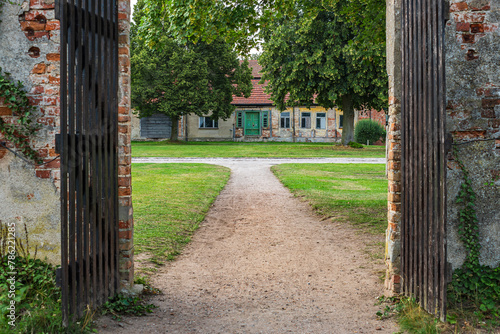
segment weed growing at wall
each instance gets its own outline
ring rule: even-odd
[[[30,250],[29,239],[26,225],[24,225],[24,238],[21,239],[9,224],[3,224],[0,220],[0,333],[88,333],[92,330],[90,318],[80,323],[70,323],[68,328],[62,328],[61,299],[61,293],[56,284],[56,268],[52,265],[36,258],[36,246],[33,255]],[[14,314],[8,309],[14,300],[15,310]],[[13,315],[15,320],[12,324],[12,318],[6,315]],[[11,293],[13,285],[15,293]]]
[[[463,180],[456,202],[460,208],[459,213],[459,234],[467,253],[465,261],[462,267],[454,271],[452,281],[449,286],[449,300],[452,305],[462,308],[467,308],[469,307],[478,308],[481,312],[476,311],[476,316],[482,317],[486,320],[492,319],[494,325],[499,325],[498,320],[500,316],[500,268],[492,268],[479,263],[480,248],[478,220],[475,208],[476,195],[473,189],[469,173],[462,161],[459,159],[458,149],[454,147],[454,156],[463,173]]]
[[[12,115],[16,117],[17,123],[10,124],[0,116],[0,131],[8,141],[12,143],[28,158],[36,163],[40,163],[43,161],[39,156],[37,151],[30,146],[30,140],[36,133],[40,129],[40,125],[34,122],[34,116],[35,108],[30,103],[23,85],[21,82],[14,83],[9,73],[4,72],[0,67],[0,99],[4,99],[4,104],[12,111]]]

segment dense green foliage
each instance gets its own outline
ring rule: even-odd
[[[461,308],[472,306],[478,308],[487,317],[496,319],[500,319],[500,267],[494,268],[480,264],[479,260],[480,250],[478,219],[475,208],[476,195],[473,189],[469,173],[460,159],[457,147],[455,145],[454,150],[455,160],[459,165],[463,173],[464,180],[461,186],[456,202],[460,207],[458,218],[459,218],[459,232],[460,238],[467,252],[465,260],[462,267],[454,271],[452,281],[449,286],[450,293],[448,294],[450,303],[455,306],[460,305]],[[500,326],[500,321],[498,321],[493,325]]]
[[[281,111],[290,106],[302,105],[309,106],[316,103],[326,108],[337,106],[344,111],[344,126],[342,134],[342,142],[345,146],[354,139],[354,109],[371,108],[381,109],[387,105],[387,76],[385,68],[385,45],[361,39],[362,22],[358,22],[351,16],[343,15],[347,10],[345,4],[340,2],[325,10],[320,10],[315,17],[301,15],[276,22],[265,30],[264,35],[263,51],[260,62],[263,67],[262,81],[268,80],[267,91],[271,94],[271,98]],[[384,7],[379,8],[382,12]]]
[[[38,152],[31,147],[30,142],[33,137],[40,128],[39,124],[34,121],[34,116],[35,108],[30,103],[22,82],[15,83],[10,77],[10,74],[5,72],[0,67],[0,99],[4,99],[4,104],[8,106],[12,111],[12,115],[16,117],[17,123],[7,122],[0,116],[0,131],[7,140],[12,143],[27,157],[37,163],[41,163],[42,160],[39,156]]]
[[[371,145],[380,139],[384,140],[386,131],[385,131],[384,127],[377,122],[369,119],[364,119],[366,120],[361,120],[356,123],[354,137],[356,142],[362,144],[366,144],[368,141]]]
[[[177,122],[180,116],[190,114],[211,116],[215,119],[228,119],[236,107],[231,104],[233,96],[249,96],[251,92],[251,71],[248,66],[248,62],[239,63],[235,52],[231,49],[230,45],[220,39],[214,40],[210,45],[204,42],[180,44],[168,36],[161,37],[153,48],[143,41],[136,33],[136,27],[132,36],[132,55],[131,59],[132,89],[132,105],[139,113],[140,117],[146,117],[159,112],[170,117],[173,123],[172,140],[177,138]],[[134,19],[140,20],[142,1],[136,8],[138,12]]]
[[[142,299],[138,296],[125,295],[120,293],[115,296],[102,305],[101,310],[101,314],[105,315],[110,314],[115,319],[120,320],[122,315],[135,316],[143,316],[153,312],[153,309],[158,307],[153,304],[148,304],[144,303]]]
[[[32,255],[26,225],[24,227],[24,240],[12,236],[15,227],[0,222],[0,333],[88,333],[90,329],[89,320],[81,323],[71,323],[67,329],[62,326],[61,300],[61,293],[56,284],[56,268],[50,264],[36,258],[36,247]],[[14,300],[15,310],[11,305]]]
[[[202,1],[196,0],[144,0],[146,10],[138,22],[138,34],[151,45],[157,45],[166,31],[179,41],[202,41],[210,43],[222,38],[244,55],[260,41],[264,51],[259,59],[264,69],[263,80],[269,80],[268,92],[271,92],[272,99],[281,110],[290,105],[311,105],[314,101],[327,108],[337,105],[344,111],[344,125],[342,141],[344,145],[353,140],[354,108],[369,107],[380,109],[386,105],[387,77],[385,70],[385,0],[318,1],[314,0],[262,0],[237,0],[231,3],[213,0]]]

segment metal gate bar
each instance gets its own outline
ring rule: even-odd
[[[61,132],[58,139],[61,156],[61,263],[62,311],[64,324],[68,325],[70,314],[75,318],[80,317],[87,307],[95,308],[117,292],[119,287],[118,248],[118,131],[117,107],[118,75],[118,33],[117,0],[60,0],[56,6],[61,25]]]
[[[444,319],[446,315],[446,186],[445,115],[444,36],[445,12],[444,0],[402,0],[402,104],[401,116],[402,128],[402,185],[401,260],[402,290],[406,295],[416,297],[423,309]]]

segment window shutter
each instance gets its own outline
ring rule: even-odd
[[[240,110],[237,114],[237,123],[236,127],[241,128],[243,127],[243,114]]]
[[[264,111],[262,114],[262,127],[264,128],[268,128],[269,126],[269,111]]]

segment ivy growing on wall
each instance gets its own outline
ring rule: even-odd
[[[36,163],[41,163],[42,161],[37,151],[30,146],[30,141],[39,129],[40,125],[33,121],[35,108],[30,103],[22,82],[18,81],[16,84],[10,77],[10,73],[4,72],[0,67],[0,99],[4,99],[4,104],[12,111],[12,115],[16,117],[16,123],[9,123],[0,116],[0,133],[2,133],[6,140],[14,144],[20,150],[22,154]]]
[[[454,271],[449,294],[450,302],[463,304],[471,303],[476,305],[485,314],[498,318],[500,315],[500,267],[494,268],[480,264],[479,259],[481,246],[479,239],[479,231],[478,220],[475,207],[476,194],[473,188],[469,173],[464,164],[460,159],[457,146],[455,146],[453,152],[455,159],[463,173],[463,180],[457,197],[456,202],[459,207],[458,217],[459,221],[458,231],[462,242],[467,252],[466,258],[462,267]]]

